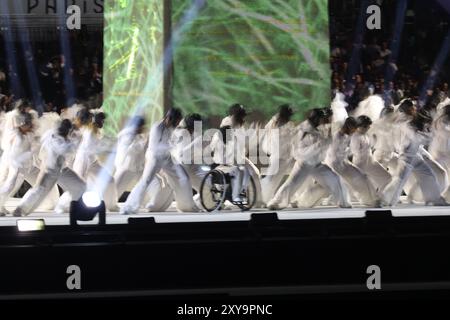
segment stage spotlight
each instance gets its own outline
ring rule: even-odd
[[[20,232],[37,231],[41,231],[45,230],[45,221],[42,219],[24,219],[20,220],[17,220],[16,224],[18,229]]]
[[[97,193],[93,192],[85,192],[82,197],[82,200],[87,207],[91,208],[95,208],[100,206],[101,204],[101,200]]]
[[[90,221],[94,219],[98,213],[99,217],[99,224],[106,224],[106,211],[105,204],[97,193],[89,191],[84,193],[79,201],[72,201],[70,208],[70,225],[77,225],[77,221]]]

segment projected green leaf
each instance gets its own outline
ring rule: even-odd
[[[163,112],[162,97],[163,90],[162,77],[163,29],[163,3],[159,0],[122,0],[105,2],[105,20],[104,41],[105,45],[104,62],[104,108],[109,117],[105,129],[108,134],[116,134],[121,128],[126,120],[134,111],[138,103],[143,101],[145,114],[150,122],[160,118]]]
[[[179,43],[175,45],[173,91],[174,103],[186,113],[197,112],[207,116],[223,116],[231,103],[239,102],[249,106],[262,118],[266,119],[274,113],[279,104],[289,103],[301,110],[329,104],[329,92],[330,84],[327,0],[241,0],[208,0],[198,16],[185,27]],[[121,0],[105,2],[104,108],[110,116],[106,130],[109,134],[116,134],[138,103],[144,102],[144,109],[150,122],[160,118],[163,112],[162,100],[163,94],[162,64],[163,42],[163,0]],[[177,28],[179,21],[194,2],[185,0],[172,0],[172,13],[173,29]]]
[[[254,0],[250,1],[226,0],[209,0],[197,18],[191,24],[188,32],[183,36],[181,44],[175,50],[174,62],[175,73],[173,93],[175,103],[187,112],[196,112],[212,116],[225,114],[228,106],[235,102],[243,103],[253,109],[262,118],[266,118],[273,114],[280,104],[289,103],[301,110],[329,104],[330,73],[329,64],[328,17],[327,0],[302,1],[296,0]],[[178,22],[189,5],[190,1],[180,0],[172,0],[174,27]]]

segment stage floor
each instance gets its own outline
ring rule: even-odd
[[[377,208],[373,209],[359,206],[349,209],[345,209],[321,206],[316,208],[306,209],[301,208],[297,209],[290,208],[279,211],[275,211],[266,209],[257,209],[246,212],[230,209],[212,213],[178,213],[173,206],[166,212],[155,213],[142,212],[138,214],[126,216],[118,213],[108,213],[106,220],[108,224],[126,224],[129,218],[154,217],[156,222],[165,223],[221,221],[249,221],[252,214],[258,214],[270,212],[277,212],[279,220],[290,219],[319,219],[342,218],[360,218],[364,217],[367,210],[384,210]],[[392,210],[393,215],[398,217],[407,216],[433,216],[450,215],[450,207],[439,207],[403,204],[393,208],[385,208]],[[5,217],[0,217],[0,226],[15,226],[18,219],[32,219],[41,218],[45,220],[46,225],[69,225],[69,214],[57,214],[53,212],[38,210],[28,216],[19,218],[9,215]],[[6,207],[9,211],[13,211],[18,203],[19,199],[12,199],[7,202]],[[99,221],[96,219],[89,222],[80,222],[80,224],[95,224]]]

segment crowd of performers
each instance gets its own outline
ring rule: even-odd
[[[295,124],[291,119],[295,110],[284,104],[265,126],[246,124],[246,109],[240,104],[233,105],[220,125],[221,134],[214,135],[206,146],[201,136],[194,136],[194,127],[203,120],[199,114],[182,115],[181,111],[175,108],[170,109],[161,121],[155,122],[148,131],[143,117],[133,117],[115,139],[105,136],[102,129],[107,118],[101,109],[90,110],[78,104],[60,113],[46,112],[39,116],[27,100],[18,100],[13,110],[2,114],[0,174],[0,216],[22,216],[30,214],[39,208],[60,213],[68,212],[72,200],[78,200],[86,190],[96,191],[103,199],[108,211],[132,214],[141,211],[160,212],[168,209],[175,200],[177,211],[188,212],[202,211],[199,195],[203,178],[208,172],[201,161],[184,162],[176,160],[194,148],[217,150],[217,146],[236,142],[224,132],[248,126],[265,129],[262,141],[254,138],[258,146],[270,159],[264,175],[260,175],[260,165],[245,158],[247,146],[238,144],[222,150],[237,150],[246,160],[243,164],[229,163],[227,154],[212,152],[214,163],[231,176],[232,202],[240,202],[251,177],[255,183],[258,207],[266,207],[274,210],[288,207],[305,208],[323,205],[350,208],[355,205],[371,207],[394,206],[402,202],[432,205],[447,205],[450,200],[449,180],[450,168],[450,98],[446,97],[435,103],[429,103],[419,109],[411,99],[404,99],[397,105],[386,106],[381,96],[368,93],[351,115],[347,113],[343,94],[336,92],[331,107],[311,109],[301,123]],[[11,213],[4,208],[7,200],[15,195],[26,180],[31,186]],[[193,135],[188,144],[178,134],[181,128]],[[119,207],[119,200],[125,192],[129,192],[125,202]]]

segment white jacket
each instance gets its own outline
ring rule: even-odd
[[[278,154],[280,159],[288,159],[292,158],[293,149],[292,146],[292,140],[296,133],[296,129],[292,121],[290,121],[285,124],[281,126],[276,126],[276,122],[278,118],[278,115],[272,117],[270,121],[266,124],[265,128],[265,132],[264,138],[262,142],[262,150],[267,154],[271,155]],[[277,135],[274,130],[278,131]]]
[[[115,160],[115,165],[116,169],[125,169],[134,172],[139,172],[144,169],[145,161],[145,157],[144,157],[147,146],[148,140],[145,134],[135,134],[135,128],[125,128],[119,133],[118,138]]]
[[[297,136],[294,142],[294,149],[293,153],[294,157],[297,161],[311,165],[316,165],[323,162],[328,148],[331,142],[330,127],[328,126],[321,128],[322,126],[315,128],[310,124],[308,120],[304,120],[298,127],[298,131]]]
[[[381,112],[384,108],[384,102],[382,98],[380,96],[376,95],[372,95],[367,98],[359,103],[353,114],[354,117],[358,117],[362,115],[368,116],[372,121],[376,121],[380,118]]]
[[[41,147],[39,155],[40,160],[41,164],[41,170],[50,171],[57,170],[61,170],[65,165],[65,156],[70,153],[74,151],[75,145],[69,140],[64,138],[58,134],[56,130],[48,130],[41,139]]]

